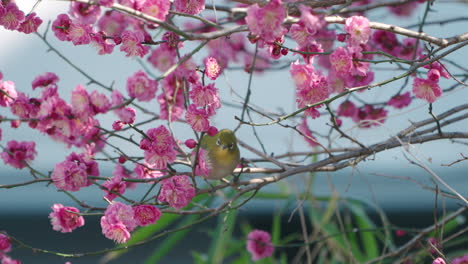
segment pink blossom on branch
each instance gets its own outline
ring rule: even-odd
[[[59,40],[66,41],[70,41],[69,31],[72,24],[71,20],[67,14],[59,14],[52,24],[51,28],[55,35]]]
[[[186,112],[185,117],[187,122],[192,128],[194,130],[198,132],[203,132],[207,130],[210,126],[209,119],[208,121],[209,116],[206,110],[202,108],[197,108],[195,104],[190,104]]]
[[[267,43],[271,43],[280,38],[285,34],[287,30],[282,25],[283,21],[286,17],[286,12],[285,8],[281,5],[281,0],[272,0],[266,5],[261,8],[258,4],[252,5],[247,9],[247,15],[245,19],[248,27],[252,34],[259,36],[261,39]]]
[[[140,7],[141,12],[149,15],[162,21],[166,21],[166,17],[169,13],[169,11],[171,3],[170,1],[160,0],[146,0],[142,5],[141,9]]]
[[[100,221],[102,232],[106,238],[116,241],[118,243],[123,243],[127,242],[131,235],[125,225],[121,222],[112,223],[108,221],[108,219],[104,216],[102,216]]]
[[[394,108],[401,109],[407,106],[411,103],[412,99],[411,100],[410,92],[407,92],[405,93],[393,96],[388,102],[387,105],[390,105],[394,107]]]
[[[210,115],[214,114],[214,111],[221,107],[218,89],[214,85],[213,83],[204,86],[200,83],[196,83],[192,88],[189,93],[190,98],[196,106],[201,107],[208,107],[210,111],[209,110]]]
[[[11,249],[11,241],[9,237],[7,235],[0,233],[0,255],[1,257],[2,253],[6,253],[10,251]]]
[[[0,106],[6,107],[10,106],[16,98],[17,97],[17,93],[16,91],[14,82],[10,81],[3,81],[3,83],[0,79]]]
[[[165,169],[167,166],[167,164],[172,162],[176,159],[175,143],[169,131],[162,125],[156,128],[149,129],[146,133],[147,137],[143,138],[140,143],[140,148],[144,150],[145,161],[151,166],[154,166],[155,169]]]
[[[129,96],[136,98],[141,101],[149,101],[154,98],[155,98],[158,84],[157,81],[153,80],[148,77],[146,73],[140,70],[134,74],[127,79],[127,83],[126,88]]]
[[[122,37],[121,35],[122,43],[120,49],[121,51],[125,52],[127,57],[131,57],[135,56],[142,57],[148,53],[149,51],[149,47],[141,44],[145,40],[144,35],[141,31],[130,31],[128,30],[123,32]]]
[[[162,202],[166,202],[172,207],[176,209],[181,209],[188,205],[188,204],[195,195],[195,190],[191,184],[188,176],[184,175],[177,175],[170,178],[161,181],[161,188],[158,200]]]
[[[61,204],[55,204],[51,207],[53,211],[49,215],[50,221],[54,230],[64,233],[72,232],[75,229],[84,225],[85,223],[83,216],[79,215],[80,211],[74,207],[66,207]]]
[[[4,26],[5,28],[9,30],[13,30],[17,29],[24,20],[25,18],[24,12],[18,9],[18,8],[16,4],[17,3],[11,2],[5,5],[4,7],[3,14],[0,13],[0,25]]]
[[[202,12],[205,8],[205,0],[174,0],[174,6],[176,11],[184,13],[191,15],[196,15]]]
[[[49,86],[53,87],[57,87],[57,82],[60,80],[58,76],[54,73],[50,72],[47,72],[43,74],[36,77],[32,82],[32,88],[33,90],[37,88],[44,88]]]
[[[69,11],[70,16],[74,18],[76,22],[84,24],[94,24],[97,20],[97,19],[100,15],[100,7],[97,5],[92,5],[87,3],[71,2],[70,8]]]
[[[36,16],[37,15],[34,11],[33,13],[29,14],[25,19],[20,25],[17,30],[26,34],[29,34],[37,31],[38,27],[42,24],[43,20]]]
[[[347,18],[345,21],[345,31],[351,36],[348,38],[348,42],[350,46],[357,46],[361,44],[366,44],[370,37],[371,31],[369,21],[367,18],[360,16],[354,16]]]
[[[414,78],[413,86],[412,90],[416,97],[422,99],[426,100],[427,102],[431,103],[435,102],[437,98],[441,96],[442,92],[442,91],[437,82],[436,81],[428,80],[416,77],[417,78]]]
[[[30,143],[25,141],[19,142],[15,140],[12,140],[7,143],[5,150],[0,154],[0,156],[3,160],[5,164],[8,164],[15,168],[20,169],[26,167],[26,162],[29,162],[33,160],[37,154],[35,147],[35,142],[31,141]]]
[[[350,74],[351,69],[353,66],[352,56],[348,53],[347,49],[343,47],[338,47],[329,57],[331,65],[335,72],[340,76],[345,76]]]
[[[122,175],[120,174],[114,174],[113,177],[108,180],[102,184],[103,190],[106,194],[104,197],[110,201],[114,200],[118,195],[118,194],[123,195],[121,194],[125,193],[126,188],[126,184],[122,179]],[[117,166],[121,166],[119,163]]]
[[[274,253],[274,248],[271,243],[271,237],[269,233],[261,230],[253,230],[248,234],[247,241],[247,250],[251,253],[253,262],[270,256]]]
[[[219,75],[221,71],[220,65],[218,63],[216,59],[212,57],[209,57],[204,60],[205,70],[205,72],[206,76],[212,80],[216,80]]]
[[[135,220],[138,226],[146,226],[152,224],[153,224],[159,219],[161,215],[161,211],[156,207],[152,205],[138,205],[133,207]]]
[[[105,211],[104,215],[109,223],[115,224],[120,222],[120,223],[124,224],[128,231],[132,231],[136,228],[137,224],[137,223],[134,217],[134,212],[132,206],[124,204],[124,203],[114,201],[114,202],[109,205]]]

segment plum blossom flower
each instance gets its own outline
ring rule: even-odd
[[[348,43],[352,46],[357,46],[361,44],[366,44],[370,37],[371,31],[368,19],[364,17],[360,16],[354,16],[347,18],[345,21],[345,31],[350,34],[350,35],[348,39]]]
[[[162,72],[164,72],[169,69],[173,64],[174,66],[176,61],[177,55],[176,50],[174,49],[169,48],[168,45],[161,45],[161,46],[153,50],[148,58],[148,61],[157,69]]]
[[[452,260],[452,264],[468,264],[468,254],[465,254],[465,255],[458,257],[457,257]]]
[[[306,72],[307,76],[305,76],[306,79],[304,83],[300,82],[301,86],[297,86],[296,95],[296,101],[299,108],[304,107],[310,104],[313,104],[326,99],[329,95],[329,91],[328,87],[327,78],[321,74],[321,72],[314,70],[313,67],[303,67],[307,70]],[[305,114],[315,118],[320,115],[318,111],[314,108],[308,108],[305,112]],[[292,74],[298,74],[293,71],[293,65],[291,69]]]
[[[43,20],[39,18],[35,12],[32,13],[25,17],[25,19],[20,25],[17,30],[26,34],[29,34],[37,31],[38,27],[42,24]]]
[[[432,103],[439,97],[440,97],[442,93],[441,89],[436,81],[428,80],[416,77],[417,78],[414,78],[413,86],[412,90],[416,97],[422,99],[426,100],[427,102]]]
[[[92,30],[91,25],[87,24],[84,24],[72,23],[69,28],[68,31],[68,36],[74,45],[82,45],[89,44],[91,41],[91,36]]]
[[[218,64],[217,60],[213,57],[209,57],[204,60],[205,70],[205,72],[206,76],[210,78],[212,80],[216,80],[219,75],[221,71],[220,65]]]
[[[115,37],[119,36],[123,33],[129,22],[125,15],[119,12],[115,11],[111,11],[109,12],[105,12],[99,19],[97,23],[98,25],[98,30],[104,32],[104,34],[111,37]]]
[[[159,170],[154,169],[153,166],[149,165],[145,161],[143,165],[139,164],[136,165],[134,169],[134,171],[139,179],[154,179],[159,177],[164,176],[164,173]]]
[[[4,254],[1,258],[1,264],[21,264],[21,261],[17,260],[15,260],[5,255]]]
[[[126,184],[122,179],[122,175],[120,174],[114,174],[114,176],[113,177],[102,184],[103,187],[103,191],[107,194],[103,197],[111,201],[115,199],[118,195],[117,194],[121,195],[125,192],[126,188]],[[121,166],[119,163],[117,166]]]
[[[208,121],[209,116],[206,110],[202,108],[198,108],[193,104],[189,105],[189,106],[185,115],[187,122],[192,128],[194,130],[198,132],[202,132],[207,130],[210,126],[209,119]]]
[[[162,202],[166,202],[172,207],[176,209],[180,209],[186,206],[191,200],[195,195],[195,190],[191,184],[188,176],[184,175],[177,175],[170,178],[161,181],[161,188],[158,200]]]
[[[133,208],[129,205],[124,204],[120,202],[115,202],[115,201],[109,205],[106,209],[104,215],[110,223],[115,223],[120,222],[124,224],[129,231],[133,231],[137,225],[137,224],[134,218],[134,213]]]
[[[358,111],[358,109],[353,102],[349,101],[344,101],[346,102],[341,103],[339,107],[338,106],[337,115],[340,116],[341,116],[353,118],[357,115]]]
[[[285,8],[281,5],[281,0],[272,0],[266,5],[261,8],[258,4],[252,5],[247,9],[246,23],[249,29],[253,34],[258,36],[262,39],[267,43],[271,43],[275,41],[283,36],[287,30],[283,27],[282,23],[286,16]]]
[[[393,96],[388,102],[387,105],[390,105],[394,107],[394,108],[401,109],[407,106],[411,103],[412,99],[411,100],[410,92],[407,92],[405,93]]]
[[[59,203],[55,204],[51,207],[53,211],[49,215],[50,221],[54,230],[64,233],[72,232],[75,229],[84,225],[85,223],[83,216],[79,215],[80,211],[74,207],[66,207]]]
[[[121,51],[125,52],[127,57],[138,56],[138,57],[142,57],[148,53],[149,51],[149,47],[141,44],[144,40],[144,34],[140,31],[132,31],[126,30],[128,31],[124,31],[121,37],[122,39],[122,43],[120,49]]]
[[[197,165],[195,169],[195,175],[199,175],[204,177],[208,177],[211,173],[212,167],[208,153],[209,152],[202,148],[198,148],[198,158]],[[192,160],[195,160],[197,153],[194,151],[192,154]]]
[[[156,207],[152,205],[138,205],[133,207],[135,220],[138,226],[146,226],[152,224],[153,224],[159,219],[161,215],[161,211]]]
[[[103,32],[96,32],[90,34],[91,40],[91,45],[97,49],[99,55],[110,54],[112,53],[115,46],[115,44],[112,44],[110,41]]]
[[[434,260],[432,263],[433,264],[446,264],[445,260],[443,258],[439,257],[435,259]]]
[[[97,5],[91,5],[87,3],[72,2],[70,6],[69,13],[71,17],[75,18],[78,23],[87,24],[94,24],[97,20],[100,14],[100,7]]]
[[[5,164],[8,164],[15,168],[21,169],[26,167],[26,162],[33,161],[37,153],[35,149],[35,142],[31,141],[30,143],[25,141],[19,142],[15,140],[12,140],[7,143],[5,150],[0,154],[0,156],[3,160]]]
[[[17,97],[17,93],[16,91],[14,82],[10,81],[3,81],[3,83],[0,79],[0,106],[6,107],[10,106]]]
[[[170,163],[174,161],[176,157],[176,153],[174,147],[175,143],[171,135],[167,129],[162,125],[157,128],[150,129],[146,132],[147,138],[143,138],[140,143],[140,148],[144,150],[145,161],[152,166],[157,169],[165,169],[168,163]]]
[[[174,6],[176,11],[184,13],[191,15],[195,15],[201,13],[205,8],[205,0],[174,0]]]
[[[49,86],[53,87],[57,87],[57,85],[56,83],[60,80],[58,76],[54,73],[50,72],[47,72],[43,74],[36,77],[32,82],[32,89],[34,90],[39,87],[42,88],[49,87]]]
[[[347,49],[342,47],[338,47],[331,55],[330,53],[330,62],[332,67],[337,74],[337,75],[341,76],[345,76],[350,74],[351,69],[353,65],[352,56],[348,53]]]
[[[52,24],[52,30],[57,38],[60,40],[65,41],[70,41],[69,31],[71,24],[72,26],[72,22],[71,20],[67,14],[59,14]]]
[[[271,243],[271,237],[269,233],[261,230],[253,230],[248,234],[247,241],[247,250],[251,253],[253,262],[270,256],[274,253],[274,248]]]
[[[10,251],[11,249],[11,242],[10,237],[4,234],[0,233],[0,255],[1,257],[2,253],[6,253]]]
[[[4,7],[4,11],[3,15],[0,16],[0,25],[3,25],[6,29],[10,30],[14,30],[18,28],[25,18],[24,12],[20,10],[19,9],[15,2],[11,2],[5,5]]]
[[[81,188],[91,185],[91,183],[86,176],[99,176],[98,164],[88,156],[84,154],[77,154],[73,152],[73,153],[66,157],[66,160],[60,163],[56,164],[53,172],[51,177],[53,181],[57,188],[69,191],[77,191]]]
[[[155,98],[158,84],[157,81],[153,80],[148,77],[146,73],[140,70],[134,74],[127,79],[127,83],[126,88],[129,96],[136,98],[141,101],[149,101],[154,98]]]
[[[398,57],[400,44],[399,43],[396,34],[392,32],[382,30],[378,30],[373,33],[372,38],[373,41],[377,46],[379,48],[383,51],[389,54],[396,56]]]
[[[165,21],[167,15],[168,15],[170,7],[170,1],[152,0],[146,0],[140,8],[141,12],[149,15],[162,21]],[[195,1],[189,1],[192,2],[197,2]]]
[[[204,86],[200,83],[196,83],[192,88],[190,92],[189,91],[189,96],[192,100],[195,105],[199,107],[208,107],[208,114],[213,115],[215,110],[221,106],[219,96],[218,90],[213,83]]]
[[[103,234],[104,234],[106,238],[116,241],[118,243],[123,243],[127,242],[130,237],[130,233],[126,227],[122,222],[118,222],[114,223],[108,221],[108,219],[104,216],[102,216],[100,222]]]

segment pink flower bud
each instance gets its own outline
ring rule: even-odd
[[[121,164],[123,164],[127,161],[127,157],[126,157],[122,155],[118,158],[118,162]]]
[[[346,38],[347,38],[347,34],[343,33],[337,35],[337,40],[340,42],[345,42]]]
[[[401,237],[405,235],[406,235],[406,231],[404,230],[399,229],[395,231],[395,233],[397,237]]]
[[[185,144],[188,148],[192,149],[196,147],[197,143],[194,139],[189,139],[185,141]]]
[[[2,253],[9,252],[11,249],[11,243],[10,238],[6,235],[0,233],[0,254]]]
[[[281,50],[281,54],[285,56],[288,54],[288,49],[284,48]]]
[[[439,257],[435,259],[432,263],[433,264],[446,264],[446,262],[441,258]]]
[[[114,121],[112,125],[113,129],[117,131],[121,130],[122,129],[124,125],[122,121],[118,120],[116,121]]]
[[[218,133],[218,129],[216,127],[212,126],[211,125],[207,131],[207,133],[209,136],[213,136],[217,134]]]

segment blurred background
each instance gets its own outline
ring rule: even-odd
[[[435,188],[435,183],[427,172],[409,163],[402,150],[398,148],[380,153],[352,168],[348,168],[335,173],[317,173],[311,192],[318,196],[326,197],[335,194],[343,198],[357,199],[365,203],[372,217],[378,218],[375,210],[383,210],[395,224],[410,227],[421,227],[432,223],[436,196],[429,190],[425,190],[424,186]],[[85,226],[68,235],[52,231],[48,217],[52,204],[59,203],[70,206],[76,206],[72,200],[52,186],[48,187],[43,183],[10,189],[0,189],[0,230],[4,230],[32,246],[66,252],[92,251],[114,246],[100,232],[98,217],[87,217]],[[48,72],[55,72],[60,77],[59,92],[63,98],[70,98],[71,91],[79,84],[87,85],[88,80],[53,53],[47,51],[47,46],[34,34],[27,35],[0,28],[0,68],[5,80],[14,80],[17,90],[32,95],[38,95],[39,91],[32,91],[31,82],[38,75]],[[124,94],[126,79],[141,68],[140,61],[126,57],[117,48],[112,55],[98,56],[92,47],[60,42],[49,32],[47,39],[74,64],[104,84],[112,84]],[[461,162],[452,166],[442,166],[461,158],[460,153],[467,154],[466,145],[445,141],[439,141],[413,146],[413,151],[435,172],[464,196],[468,196],[468,163]],[[294,93],[295,89],[288,70],[254,75],[251,102],[265,110],[288,113],[296,108]],[[343,128],[351,135],[368,144],[374,143],[390,137],[413,122],[428,118],[426,102],[415,100],[409,107],[399,111],[391,110],[384,126],[367,130],[354,127],[350,120],[344,120]],[[77,150],[51,140],[24,124],[18,129],[11,129],[7,123],[2,123],[3,136],[2,145],[12,139],[35,141],[38,154],[31,166],[45,173],[52,171],[54,164],[61,162],[66,155]],[[221,99],[238,107],[223,106],[212,123],[219,128],[234,128],[238,123],[233,117],[241,113],[242,97],[246,94],[249,75],[242,70],[228,68],[215,83],[220,92]],[[289,130],[278,126],[258,127],[257,132],[265,144],[267,152],[278,154],[290,151],[306,151],[310,149],[303,139]],[[271,216],[275,210],[285,206],[285,201],[255,199],[239,210],[239,221],[249,222],[256,228],[270,229]],[[195,250],[203,251],[207,249],[210,238],[207,233],[214,222],[206,222],[193,230],[166,259],[174,263],[189,263],[191,259],[190,251]],[[442,1],[436,3],[433,11],[429,13],[428,21],[445,18],[467,16],[467,5],[456,2]],[[68,3],[60,1],[48,1],[40,4],[35,12],[45,21],[38,31],[42,34],[48,22],[54,19],[57,15],[68,11]],[[384,10],[369,12],[369,19],[401,26],[417,23],[421,19],[424,5],[420,5],[410,18],[400,19],[391,16]],[[466,89],[458,88],[442,96],[434,105],[434,113],[440,113],[465,102],[468,94]],[[426,26],[423,31],[438,37],[449,37],[460,33],[468,27],[465,21],[450,24]],[[32,180],[27,170],[16,170],[0,162],[0,184],[12,184]],[[64,263],[64,259],[51,255],[35,254],[21,248],[11,254],[26,263]],[[403,81],[396,82],[367,92],[361,97],[371,100],[383,100],[402,85]],[[76,193],[77,197],[95,206],[105,206],[101,192],[92,186]],[[110,263],[127,263],[132,260],[143,259],[160,240],[133,250],[123,258]],[[299,175],[288,180],[287,184],[268,188],[286,188],[294,199],[294,193],[302,189],[308,175]],[[243,126],[237,133],[238,138],[260,150],[260,144],[253,138],[251,127]],[[325,135],[329,129],[328,116],[308,123],[311,129]],[[181,142],[193,137],[193,133],[183,124],[177,123],[173,126]],[[450,211],[461,206],[457,201],[438,197],[438,208]],[[453,53],[449,58],[467,67],[468,52],[466,48]],[[116,116],[110,114],[100,117],[101,125],[109,129]],[[451,131],[466,131],[468,121],[463,121],[447,127]],[[100,163],[101,176],[112,176],[113,165]],[[21,10],[28,12],[36,1],[16,1]],[[378,71],[374,80],[385,80],[393,75],[394,71]],[[99,256],[70,260],[74,263],[96,263]],[[283,230],[300,231],[297,216]],[[159,112],[159,106],[155,102],[143,104],[154,112]],[[139,153],[125,142],[117,142],[121,148],[128,148],[129,153]],[[165,121],[156,121],[145,126],[143,130],[165,124]],[[147,189],[139,188],[129,194],[130,198],[140,195]],[[454,85],[453,80],[441,80],[442,88]],[[12,117],[6,108],[0,108],[0,115]],[[200,63],[206,54],[202,53],[195,56],[195,62]],[[336,138],[337,145],[348,146],[348,141]],[[247,150],[241,149],[243,158],[254,157]],[[196,44],[188,44],[183,48],[187,54]],[[96,90],[105,92],[95,85],[88,85],[88,91]],[[267,121],[259,116],[253,116],[256,122]],[[299,57],[287,56],[292,62]],[[289,219],[289,214],[285,212],[284,217]],[[294,203],[288,209],[296,207]],[[248,175],[244,177],[259,177]]]

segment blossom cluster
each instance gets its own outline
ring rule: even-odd
[[[8,30],[15,30],[27,34],[29,34],[37,31],[38,27],[42,24],[42,19],[39,18],[35,12],[25,15],[25,13],[19,9],[14,1],[4,1],[5,3],[0,2],[0,26],[2,26]]]

